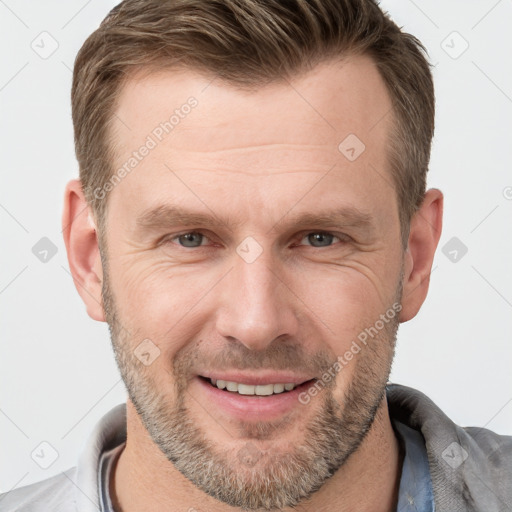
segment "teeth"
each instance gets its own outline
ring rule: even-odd
[[[228,391],[237,392],[238,390],[238,384],[234,382],[226,382],[226,387]]]
[[[273,387],[273,393],[282,393],[285,389],[285,385],[283,384],[274,384]],[[293,387],[292,388],[293,390]]]
[[[239,394],[246,395],[254,395],[256,386],[252,385],[238,384],[237,386],[237,390]]]
[[[281,383],[261,385],[250,385],[239,383],[221,380],[210,379],[211,383],[219,389],[226,389],[232,392],[236,392],[242,395],[248,395],[267,396],[281,393],[285,391],[291,391],[297,386],[292,383]]]

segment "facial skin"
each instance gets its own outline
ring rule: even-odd
[[[236,510],[240,509],[293,510],[390,510],[395,506],[401,466],[398,445],[390,423],[384,391],[391,365],[398,322],[414,318],[426,295],[433,256],[441,233],[442,193],[431,189],[411,223],[408,250],[402,250],[396,197],[386,159],[391,103],[383,82],[370,58],[355,57],[342,62],[323,64],[304,76],[248,93],[186,69],[132,76],[121,92],[114,132],[117,170],[171,112],[194,96],[198,105],[110,192],[103,262],[94,224],[87,221],[86,204],[78,180],[68,183],[63,220],[70,267],[91,318],[109,323],[117,361],[129,393],[127,408],[127,444],[119,460],[111,488],[117,510]],[[213,388],[202,376],[253,384],[302,382],[320,378],[366,329],[371,327],[399,302],[401,313],[391,320],[306,405],[299,402],[296,391],[267,397],[246,397]],[[201,220],[175,222],[169,215],[149,225],[147,212],[159,207],[176,207],[212,217],[210,225]],[[355,134],[367,147],[352,163],[337,148],[348,134]],[[297,217],[344,210],[344,217],[328,224],[311,219],[299,225]],[[148,367],[135,356],[143,339],[152,354],[159,354]]]

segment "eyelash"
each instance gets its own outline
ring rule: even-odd
[[[350,238],[349,236],[344,234],[325,231],[308,231],[301,233],[300,242],[307,236],[312,234],[331,235],[340,242],[347,242]],[[166,237],[165,236],[161,243],[172,243],[176,240],[185,235],[193,234],[197,234],[201,235],[208,240],[211,240],[206,234],[201,231],[187,231],[178,234]],[[186,247],[176,243],[173,245],[177,245],[183,249],[197,249],[202,248],[207,246],[202,245],[195,247]],[[301,246],[312,247],[318,249],[325,249],[333,247],[334,243],[332,245],[321,247],[315,247],[311,245],[303,245]]]

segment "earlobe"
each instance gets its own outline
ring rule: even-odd
[[[90,207],[85,200],[80,180],[72,180],[66,185],[62,219],[63,235],[70,269],[76,289],[84,302],[88,315],[96,321],[105,321],[101,295],[103,274],[95,224]]]
[[[404,279],[403,284],[402,307],[400,315],[400,321],[405,322],[416,316],[427,295],[434,256],[442,232],[443,196],[439,189],[429,189],[426,194],[422,204],[411,220],[410,230],[407,249],[404,256]]]

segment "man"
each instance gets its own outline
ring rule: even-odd
[[[203,511],[263,510],[332,511],[498,511],[512,508],[512,440],[483,429],[457,427],[423,393],[388,383],[398,325],[415,317],[426,297],[434,254],[441,234],[443,197],[439,189],[424,190],[434,124],[434,97],[431,73],[419,41],[400,30],[371,0],[213,0],[127,0],[115,8],[81,48],[75,63],[72,95],[76,150],[81,176],[66,187],[63,227],[70,268],[90,318],[109,323],[116,359],[130,398],[103,418],[92,435],[76,468],[2,496],[2,510]]]

